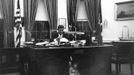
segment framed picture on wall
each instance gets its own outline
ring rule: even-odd
[[[115,16],[117,21],[130,20],[134,20],[134,1],[128,1],[126,2],[122,2],[116,3],[116,10],[115,14],[117,14]]]
[[[63,25],[66,30],[66,18],[60,18],[58,19],[59,23],[58,25]]]

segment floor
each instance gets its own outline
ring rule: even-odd
[[[19,73],[10,73],[8,74],[0,74],[1,75],[19,75]]]
[[[119,75],[131,75],[130,71],[130,67],[129,64],[122,64],[121,67],[121,73],[120,71]],[[112,64],[112,75],[116,75],[115,66],[116,65]],[[81,75],[77,72],[72,72],[74,73],[70,74],[71,75]],[[134,68],[134,65],[133,66]],[[73,71],[74,71],[74,70],[73,69]],[[133,71],[134,73],[134,70]]]
[[[132,75],[130,73],[130,69],[129,64],[125,64],[121,65],[121,73],[118,75]],[[116,75],[115,70],[115,66],[116,65],[112,64],[112,75]],[[73,69],[73,73],[69,74],[72,75],[81,75],[77,72],[79,71],[74,71]],[[9,74],[0,74],[1,75],[20,75],[17,73],[11,73]],[[134,68],[134,65],[133,66]],[[134,73],[134,70],[133,71]]]
[[[121,73],[118,75],[131,75],[130,70],[130,68],[129,64],[125,64],[121,65]],[[112,64],[112,71],[113,75],[117,75],[115,73],[115,66],[116,65]],[[134,68],[134,65],[133,66]],[[134,73],[134,70],[133,71]]]
[[[121,73],[120,71],[119,75],[131,75],[130,71],[130,67],[129,64],[122,64],[121,67]],[[116,75],[115,66],[115,64],[112,64],[112,75]],[[81,75],[77,72],[75,73],[69,74],[72,75]],[[133,66],[134,68],[134,65]],[[134,73],[134,70],[133,71]]]

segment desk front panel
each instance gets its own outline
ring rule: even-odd
[[[78,68],[81,75],[109,75],[110,73],[110,62],[112,51],[113,46],[88,46],[86,47],[68,47],[46,48],[30,48],[29,52],[28,50],[28,54],[30,57],[30,74],[33,75],[45,75],[43,74],[50,75],[68,75],[70,56],[73,57],[73,61],[71,62],[75,62],[78,63]]]

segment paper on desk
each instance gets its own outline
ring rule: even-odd
[[[33,42],[25,42],[25,44],[33,44]]]
[[[34,45],[42,45],[50,43],[46,41],[44,42],[39,42]]]

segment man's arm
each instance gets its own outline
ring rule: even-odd
[[[54,39],[58,37],[57,34],[57,32],[55,30],[54,33],[53,31],[50,39],[50,42],[54,41]]]

